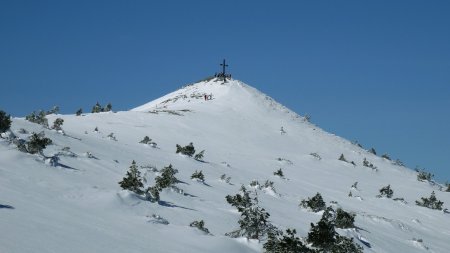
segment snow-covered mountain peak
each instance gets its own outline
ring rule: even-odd
[[[178,90],[170,93],[162,97],[140,106],[133,109],[131,111],[147,112],[157,110],[201,110],[214,110],[211,108],[238,110],[242,112],[259,108],[259,110],[276,109],[286,109],[280,104],[276,103],[273,99],[254,88],[238,80],[232,79],[225,82],[220,78],[213,78],[207,80],[185,86]]]

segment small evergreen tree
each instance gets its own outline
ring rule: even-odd
[[[307,241],[312,244],[312,246],[319,249],[319,252],[348,253],[362,253],[363,251],[362,247],[352,241],[354,240],[339,235],[335,230],[335,221],[334,210],[330,207],[328,207],[323,214],[321,220],[315,225],[311,222],[311,229],[308,234]]]
[[[149,201],[154,202],[158,202],[160,200],[160,196],[159,192],[162,190],[157,187],[158,186],[151,186],[153,187],[148,187],[146,191],[145,192],[146,197]]]
[[[379,197],[383,197],[392,198],[393,194],[393,190],[391,189],[390,185],[383,187],[379,190],[380,194]]]
[[[137,194],[142,194],[143,192],[142,187],[143,189],[143,184],[142,179],[141,177],[135,161],[133,159],[131,166],[129,167],[129,171],[127,171],[126,175],[123,179],[123,180],[119,182],[119,185],[125,190],[129,190]]]
[[[104,109],[103,111],[106,112],[112,111],[112,104],[110,103],[108,103]]]
[[[279,169],[275,172],[273,174],[276,176],[278,176],[282,178],[284,177],[284,174],[281,168]]]
[[[417,167],[415,170],[418,174],[417,175],[417,180],[420,181],[428,181],[428,182],[432,181],[432,180],[434,176],[434,175],[429,172],[427,172],[423,169],[419,170]]]
[[[450,192],[450,183],[446,183],[446,188],[447,186],[446,192]]]
[[[11,119],[10,115],[7,115],[5,111],[0,110],[0,133],[1,133],[5,132],[9,130],[11,125]]]
[[[46,147],[46,146],[51,144],[52,142],[52,140],[48,138],[46,138],[42,131],[42,134],[40,134],[32,133],[32,134],[28,143],[27,144],[27,152],[31,154],[42,153],[42,152]]]
[[[276,229],[268,220],[270,215],[265,209],[258,206],[258,200],[256,195],[255,198],[250,202],[250,206],[242,210],[240,220],[238,221],[239,225],[239,229],[229,233],[224,234],[233,238],[240,237],[245,237],[248,239],[255,239],[259,240],[263,239],[270,233],[275,233]]]
[[[57,118],[53,123],[53,124],[52,128],[56,130],[62,130],[61,126],[63,125],[64,121],[62,118]]]
[[[171,164],[169,166],[165,167],[160,171],[161,175],[156,177],[155,180],[155,185],[158,189],[162,189],[170,187],[177,183],[178,183],[178,179],[175,176],[176,173],[178,173],[178,170],[174,169]]]
[[[388,160],[391,160],[390,156],[386,153],[382,155],[382,158],[384,158]]]
[[[39,124],[45,127],[48,127],[48,120],[46,117],[47,113],[41,110],[39,113],[33,112],[31,114],[26,116],[25,119],[29,121],[34,123]]]
[[[144,139],[139,142],[139,143],[148,144],[153,140],[147,136],[145,136]]]
[[[267,242],[263,246],[265,253],[313,253],[313,251],[308,248],[301,242],[300,238],[296,236],[296,230],[287,229],[286,232],[287,235],[285,235],[281,232],[278,236],[273,233],[269,233]]]
[[[322,216],[321,220],[315,225],[311,222],[311,228],[308,234],[307,241],[312,244],[312,246],[323,249],[327,252],[331,250],[333,245],[336,241],[336,237],[337,233],[333,222],[333,209],[330,207],[325,210]]]
[[[205,179],[204,175],[200,169],[199,173],[197,170],[191,175],[191,179],[197,179],[203,182]]]
[[[45,114],[48,114],[46,115],[54,114],[58,114],[59,112],[59,106],[55,106]]]
[[[371,153],[375,155],[377,154],[375,149],[373,148],[372,148],[368,151]]]
[[[103,111],[103,109],[99,103],[97,102],[93,107],[91,112],[94,113],[98,113]]]
[[[195,149],[192,142],[190,144],[184,147],[181,147],[181,146],[177,144],[176,147],[177,148],[176,153],[180,153],[188,156],[191,157],[195,154]]]
[[[198,161],[202,161],[204,156],[205,150],[200,151],[202,152],[197,153],[194,157],[194,159]]]
[[[203,220],[199,220],[201,221],[194,221],[188,226],[193,227],[194,227],[206,233],[206,234],[210,234],[209,230],[205,227],[205,224]]]
[[[436,198],[434,190],[431,194],[432,195],[428,198],[422,197],[421,200],[416,200],[416,204],[420,206],[426,207],[432,209],[442,210],[442,207],[444,203]]]
[[[337,159],[341,161],[348,162],[342,153],[339,158]]]
[[[349,228],[353,228],[354,226],[354,224],[355,214],[352,214],[347,212],[340,208],[338,208],[336,212],[335,222],[335,226],[338,228],[344,229]]]
[[[301,207],[309,209],[314,212],[318,212],[326,209],[326,205],[320,193],[317,193],[316,195],[311,198],[308,198],[308,200],[302,200],[300,204]]]
[[[76,111],[76,116],[81,116],[82,112],[82,108],[80,108],[80,109]]]
[[[226,201],[231,205],[237,208],[238,212],[244,212],[242,211],[250,207],[252,203],[251,199],[250,194],[245,187],[245,186],[242,185],[240,191],[243,193],[241,194],[239,193],[233,196],[227,195],[226,197]]]

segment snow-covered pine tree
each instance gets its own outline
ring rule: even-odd
[[[48,138],[46,138],[44,133],[43,132],[40,134],[32,133],[32,134],[29,141],[27,143],[27,152],[31,154],[42,153],[43,149],[45,149],[48,144],[49,146],[52,142],[52,140]]]
[[[129,167],[129,171],[127,171],[126,175],[123,179],[123,180],[119,182],[119,185],[125,190],[129,190],[137,194],[142,194],[143,192],[142,188],[143,186],[142,178],[141,177],[140,172],[137,167],[136,163],[133,159],[131,166]]]
[[[103,110],[105,112],[113,111],[112,110],[112,104],[110,103],[109,102]]]
[[[242,209],[241,216],[240,220],[238,221],[239,225],[239,229],[225,234],[226,235],[234,238],[239,237],[245,237],[248,239],[253,239],[262,240],[266,238],[269,233],[276,233],[277,230],[276,227],[271,224],[268,219],[270,215],[264,208],[259,207],[258,199],[256,194],[249,207]]]
[[[308,234],[307,241],[312,244],[313,247],[319,249],[319,252],[346,253],[362,253],[363,251],[362,247],[352,241],[354,240],[339,235],[335,230],[335,215],[334,210],[330,207],[328,207],[323,214],[321,220],[315,225],[311,223],[311,229]]]
[[[372,148],[368,151],[371,153],[375,155],[377,154],[375,149],[373,148]]]
[[[200,151],[202,152],[197,153],[194,157],[194,159],[198,161],[202,161],[204,156],[205,150]]]
[[[379,190],[380,194],[380,195],[377,196],[382,197],[392,198],[393,194],[393,190],[391,189],[390,185],[383,187]]]
[[[299,237],[296,236],[296,229],[286,229],[286,235],[282,232],[277,235],[273,233],[269,233],[267,242],[263,246],[265,253],[313,253],[313,251],[305,246],[302,242]]]
[[[203,182],[205,179],[204,174],[203,174],[201,169],[198,173],[197,169],[191,176],[191,179],[195,179],[199,180]]]
[[[174,184],[178,183],[178,179],[175,176],[176,173],[178,173],[178,170],[174,169],[171,164],[169,166],[165,167],[160,171],[161,175],[156,177],[155,180],[155,187],[159,188],[157,189],[162,189],[167,188],[174,185]]]
[[[151,186],[150,188],[149,186],[145,192],[145,195],[148,200],[152,202],[158,202],[160,199],[160,195],[159,193],[161,189],[160,189],[156,186]]]
[[[190,144],[184,147],[179,146],[181,145],[176,144],[176,149],[177,147],[176,153],[180,153],[188,156],[191,157],[195,154],[195,149],[193,143],[191,142]]]
[[[11,119],[10,115],[8,115],[2,110],[0,110],[0,133],[1,133],[5,132],[9,130],[11,125]]]
[[[82,108],[80,108],[80,109],[76,111],[76,116],[81,116],[82,112]]]
[[[64,121],[62,118],[57,118],[53,123],[53,124],[52,128],[56,130],[62,130],[61,126],[63,125]]]
[[[248,208],[252,205],[252,201],[250,196],[250,192],[242,185],[240,190],[242,194],[239,193],[233,196],[227,195],[226,197],[226,201],[231,205],[237,208],[238,210],[238,212],[243,212],[244,209]]]
[[[349,228],[353,228],[354,226],[355,214],[352,214],[347,212],[340,208],[338,208],[336,212],[335,221],[335,226],[338,228],[344,229]]]
[[[138,143],[148,144],[153,140],[147,136],[146,136]]]
[[[97,102],[93,107],[91,112],[94,113],[98,113],[103,111],[103,109],[99,103]]]
[[[426,207],[431,209],[442,210],[442,207],[444,203],[436,198],[434,190],[431,194],[432,195],[428,198],[422,197],[421,200],[416,200],[416,204],[419,206],[421,206]]]
[[[341,161],[348,162],[342,153],[339,158],[337,159]]]
[[[198,221],[194,221],[188,226],[193,227],[194,227],[202,231],[207,234],[210,234],[209,230],[205,227],[205,222],[202,220]]]
[[[284,174],[281,168],[279,169],[273,173],[275,176],[280,176],[278,177],[284,178]]]
[[[314,212],[318,212],[326,209],[326,204],[323,199],[320,193],[316,193],[316,195],[311,198],[308,198],[308,200],[302,200],[300,204],[301,207],[309,209]]]

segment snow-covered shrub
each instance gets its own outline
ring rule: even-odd
[[[98,102],[93,106],[93,107],[91,112],[94,113],[98,113],[103,111],[104,110]]]
[[[123,180],[119,182],[119,185],[125,190],[129,190],[137,194],[142,194],[143,192],[142,187],[143,189],[143,184],[141,176],[136,164],[136,163],[133,159],[131,166],[129,167],[129,171],[127,171],[126,175],[123,179]]]
[[[432,181],[432,180],[434,176],[434,175],[429,172],[427,172],[423,169],[419,170],[417,167],[415,170],[418,174],[417,175],[417,180],[420,181],[428,181],[428,182]]]
[[[351,213],[349,213],[340,208],[338,208],[336,212],[335,221],[335,226],[338,228],[346,229],[347,228],[353,228],[354,226],[354,220],[356,215]]]
[[[196,179],[203,182],[205,179],[204,175],[200,169],[199,173],[197,170],[191,175],[191,179]]]
[[[152,202],[158,202],[160,199],[160,193],[159,195],[160,189],[156,186],[150,186],[152,187],[148,187],[145,192],[146,199]]]
[[[363,166],[374,169],[378,168],[376,167],[370,162],[369,162],[365,157],[363,161]]]
[[[56,130],[62,130],[61,126],[63,125],[64,121],[62,118],[57,118],[53,123],[53,124],[52,128]]]
[[[319,252],[348,253],[362,253],[363,251],[362,247],[354,243],[352,239],[339,235],[335,230],[335,219],[334,210],[330,207],[328,207],[323,214],[321,220],[315,225],[311,223],[311,228],[308,234],[307,241],[312,244],[313,247],[319,250]]]
[[[391,160],[390,156],[388,156],[390,155],[386,153],[381,156],[381,157],[388,160]]]
[[[227,195],[226,197],[226,201],[231,205],[237,208],[239,212],[241,212],[245,209],[250,207],[252,203],[250,196],[250,192],[244,187],[246,186],[241,186],[240,193],[237,194],[233,196]]]
[[[241,213],[241,217],[239,221],[239,229],[225,234],[226,236],[235,237],[245,237],[248,239],[256,239],[258,240],[265,239],[269,233],[276,233],[277,229],[268,220],[270,214],[266,212],[264,208],[259,207],[257,195],[253,198],[250,197],[249,192],[248,193],[243,185],[240,191],[243,191],[243,196],[239,194],[232,197],[228,195],[226,198],[227,202],[233,206],[237,207],[239,212]]]
[[[318,212],[326,209],[326,204],[323,199],[320,193],[317,193],[316,195],[311,198],[308,198],[308,200],[302,200],[300,204],[301,207],[308,209],[314,212]]]
[[[269,233],[267,242],[263,246],[265,253],[313,253],[313,251],[306,247],[302,242],[299,237],[296,236],[296,229],[286,229],[286,235],[282,232],[278,233],[280,234]]]
[[[46,146],[51,144],[52,142],[52,140],[48,138],[46,138],[44,133],[42,131],[40,134],[32,133],[32,134],[29,141],[28,140],[26,149],[28,153],[32,154],[41,153],[46,147]]]
[[[377,154],[375,149],[373,148],[372,148],[368,151],[371,153],[375,155]]]
[[[138,143],[148,144],[153,140],[147,136],[146,136]]]
[[[339,158],[338,159],[338,160],[346,162],[348,162],[343,154],[341,154]]]
[[[168,166],[163,168],[160,172],[161,174],[155,178],[155,187],[156,187],[161,190],[162,189],[170,187],[177,183],[178,183],[178,179],[175,176],[176,173],[178,173],[178,170],[174,169],[171,164]]]
[[[278,177],[284,178],[284,174],[281,168],[279,169],[273,173],[275,176],[280,176]]]
[[[199,161],[203,161],[203,157],[204,157],[205,150],[200,151],[202,152],[197,153],[194,157],[195,160]]]
[[[76,111],[76,116],[81,116],[82,112],[83,114],[81,107],[80,109]]]
[[[210,234],[209,230],[205,227],[205,224],[203,220],[199,220],[201,221],[194,221],[188,226],[193,227],[194,227],[206,233],[206,234]]]
[[[376,197],[383,197],[392,198],[393,194],[393,190],[391,189],[390,185],[383,187],[379,190],[380,193],[381,194]]]
[[[322,159],[320,155],[317,153],[310,153],[310,155],[319,160],[321,160]]]
[[[46,113],[42,110],[38,112],[40,113],[33,112],[29,115],[26,116],[25,119],[33,123],[36,123],[41,125],[45,127],[48,127],[48,121],[46,117]]]
[[[193,143],[191,142],[190,144],[184,147],[179,146],[181,145],[176,144],[176,153],[180,153],[188,156],[191,157],[195,154],[195,149]]]
[[[1,133],[5,132],[9,130],[11,125],[11,119],[10,115],[7,115],[5,111],[0,110],[0,133]]]
[[[419,206],[428,207],[426,208],[441,210],[444,203],[436,198],[434,190],[431,194],[432,195],[428,198],[422,197],[421,200],[416,200],[416,204]]]
[[[403,162],[399,159],[397,159],[392,163],[395,165],[403,167],[405,166]]]
[[[107,136],[110,140],[117,141],[116,136],[115,138],[114,133],[111,133]]]
[[[105,112],[113,111],[112,110],[112,104],[110,103],[109,102],[103,110]]]
[[[58,114],[60,109],[59,110],[59,106],[54,106],[52,109],[46,112],[47,115],[54,114]]]
[[[450,192],[450,183],[446,183],[446,188],[447,186],[446,192]]]
[[[226,174],[222,174],[224,175],[221,175],[220,179],[223,181],[224,181],[229,184],[230,184],[231,178],[232,177],[227,177]]]

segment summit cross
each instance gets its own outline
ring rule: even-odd
[[[228,67],[228,65],[226,63],[225,59],[222,61],[224,62],[219,65],[223,67],[223,72],[222,73],[224,77],[226,72],[226,67]]]

